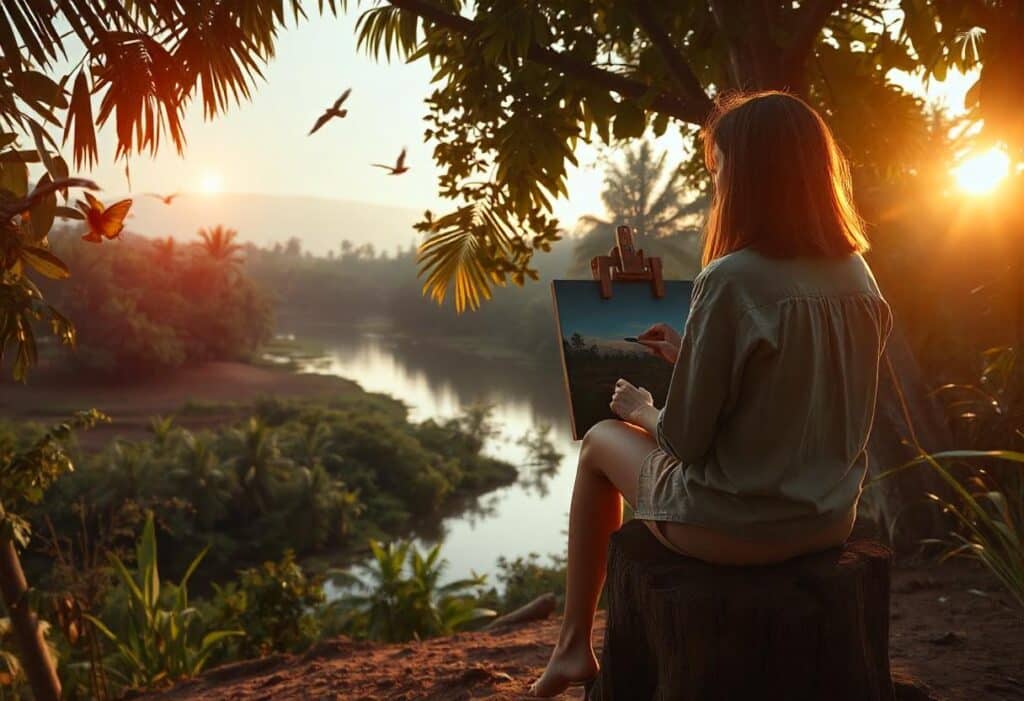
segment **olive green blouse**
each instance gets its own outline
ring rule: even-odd
[[[875,407],[880,359],[892,324],[891,313],[864,258],[856,254],[840,259],[771,259],[745,248],[712,262],[695,279],[690,310],[666,401],[657,422],[657,447],[641,468],[636,513],[639,518],[705,525],[744,537],[783,537],[844,519],[857,504],[867,466],[866,447]]]

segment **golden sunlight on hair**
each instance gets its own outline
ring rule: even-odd
[[[716,176],[715,194],[706,229],[703,264],[747,246],[769,257],[838,257],[868,250],[862,222],[852,202],[849,168],[826,123],[815,110],[797,96],[777,90],[753,93],[737,93],[722,97],[704,131],[705,163]]]

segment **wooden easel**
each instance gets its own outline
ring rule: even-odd
[[[591,258],[592,277],[600,283],[600,294],[602,299],[612,298],[612,281],[650,281],[654,297],[663,299],[665,292],[662,271],[662,263],[660,257],[645,257],[643,251],[634,249],[632,230],[629,226],[618,226],[616,232],[616,245],[607,255]]]

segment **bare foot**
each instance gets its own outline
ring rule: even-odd
[[[542,675],[530,686],[530,695],[534,697],[547,698],[559,695],[572,685],[585,683],[595,677],[599,668],[598,662],[588,641],[583,644],[564,647],[556,646]]]

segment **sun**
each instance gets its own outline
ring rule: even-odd
[[[1010,158],[1006,151],[995,146],[986,151],[970,156],[951,171],[959,187],[964,191],[973,195],[983,195],[992,191],[1008,176],[1010,169]]]
[[[211,172],[206,172],[201,178],[199,184],[201,192],[208,195],[217,194],[223,190],[223,178],[219,173]]]

